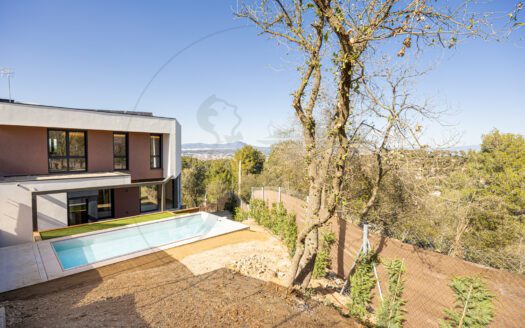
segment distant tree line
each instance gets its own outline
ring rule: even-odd
[[[363,217],[362,209],[369,200],[377,177],[377,162],[374,155],[354,148],[356,154],[349,160],[347,173],[344,180],[339,212],[342,217],[357,224],[367,221],[374,230],[384,235],[431,250],[497,268],[525,273],[525,139],[522,135],[504,134],[495,130],[484,136],[479,151],[462,152],[426,149],[389,151],[384,164],[384,177],[369,211]],[[242,165],[242,185],[240,197],[246,202],[250,202],[251,188],[265,186],[282,187],[288,193],[303,198],[308,194],[308,186],[303,146],[299,141],[285,141],[273,145],[267,158],[257,149],[247,146],[237,151],[232,159],[204,160],[183,157],[183,200],[189,206],[197,206],[203,203],[206,195],[207,202],[216,202],[237,193],[238,162]]]
[[[525,273],[525,139],[522,135],[504,134],[495,130],[483,137],[480,151],[461,152],[440,150],[405,150],[389,151],[383,164],[384,177],[368,212],[363,216],[362,209],[370,199],[378,173],[375,155],[355,149],[356,154],[349,159],[348,170],[344,179],[342,197],[339,210],[343,218],[360,225],[366,220],[373,229],[382,234],[417,246],[493,267]],[[243,198],[249,198],[250,187],[271,186],[281,186],[291,193],[303,198],[307,193],[306,168],[301,156],[302,146],[299,142],[287,141],[273,146],[262,171],[245,180]]]
[[[251,176],[259,174],[262,172],[265,161],[265,157],[263,153],[251,146],[244,146],[235,153],[232,159],[201,160],[191,157],[183,156],[182,161],[182,181],[183,203],[187,206],[195,207],[201,205],[205,202],[212,203],[216,203],[220,201],[226,201],[227,209],[233,210],[238,202],[237,188],[238,178],[238,169],[239,161],[241,162],[242,174],[250,183]],[[248,199],[250,190],[245,193],[243,188],[243,198]]]

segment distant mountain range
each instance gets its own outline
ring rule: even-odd
[[[215,149],[234,149],[236,150],[241,148],[248,144],[246,144],[240,141],[235,142],[220,144],[197,143],[188,143],[182,144],[182,149],[185,150],[194,150]]]
[[[479,151],[481,147],[479,146],[481,145],[466,145],[464,146],[458,146],[445,148],[444,150],[453,151],[463,151],[467,152],[471,150],[475,151]]]
[[[188,156],[195,157],[201,159],[210,159],[229,158],[233,157],[234,153],[239,149],[247,145],[246,143],[239,141],[236,142],[220,144],[194,143],[190,143],[182,144],[182,156]],[[267,147],[253,146],[257,149],[261,151],[266,155],[268,155],[271,147]]]
[[[182,144],[182,155],[194,157],[201,159],[210,159],[231,158],[237,150],[247,145],[246,143],[239,141],[235,142],[220,144],[196,143],[190,143]],[[444,148],[441,150],[454,151],[463,151],[468,152],[469,150],[480,151],[480,145],[466,145],[464,146],[459,146]],[[261,151],[266,155],[268,155],[270,151],[270,147],[253,146],[257,149]]]

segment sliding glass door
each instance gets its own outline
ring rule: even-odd
[[[107,219],[113,217],[113,193],[111,189],[103,189],[99,190],[93,190],[74,192],[68,193],[68,225],[74,225],[95,222],[103,219]]]

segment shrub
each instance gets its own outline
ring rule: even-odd
[[[270,230],[275,235],[280,238],[287,247],[291,255],[293,255],[295,250],[295,244],[297,236],[297,226],[295,220],[295,215],[288,213],[282,204],[273,204],[270,209],[263,200],[252,200],[250,204],[250,209],[248,212],[240,211],[235,215],[235,219],[239,221],[251,217],[259,224]]]
[[[239,206],[239,202],[238,199],[234,193],[228,193],[226,201],[224,205],[224,209],[231,212],[235,216],[237,209],[241,209],[237,206]]]
[[[377,327],[386,328],[397,328],[402,327],[405,320],[404,316],[405,312],[404,306],[407,302],[401,298],[404,291],[404,284],[403,275],[406,270],[402,261],[398,260],[393,260],[386,263],[385,264],[388,274],[388,296],[384,299],[378,312],[377,321]]]
[[[236,221],[241,222],[249,218],[250,217],[250,213],[249,211],[245,211],[240,207],[235,207],[235,208],[232,213],[233,215],[233,219]]]
[[[373,265],[377,260],[377,255],[371,254],[366,254],[361,253],[357,261],[354,274],[350,278],[350,289],[351,295],[350,300],[350,304],[348,304],[350,314],[362,321],[366,321],[368,316],[368,308],[371,302],[371,292],[375,285],[376,281],[373,271]]]
[[[486,287],[484,282],[479,277],[455,277],[451,283],[451,287],[455,295],[456,299],[455,305],[453,309],[445,309],[446,319],[440,322],[440,327],[445,328],[459,327],[464,328],[474,328],[488,327],[492,321],[494,308],[492,302],[493,296]]]
[[[330,253],[331,247],[335,241],[335,235],[333,232],[325,231],[321,233],[321,242],[314,266],[313,275],[314,278],[318,278],[325,277],[331,264],[331,260]]]

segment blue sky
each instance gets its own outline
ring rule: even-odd
[[[183,126],[183,142],[217,142],[206,122],[213,124],[222,142],[240,138],[245,142],[262,145],[271,141],[268,137],[271,127],[285,127],[291,120],[290,94],[297,83],[296,59],[272,40],[259,36],[255,28],[249,27],[226,31],[200,41],[206,35],[247,24],[232,17],[235,1],[14,1],[0,0],[0,67],[8,67],[16,71],[12,81],[12,95],[16,101],[72,107],[133,110],[137,99],[157,70],[181,49],[188,48],[177,56],[159,73],[142,98],[136,110],[151,111],[156,115],[176,117]],[[436,104],[449,109],[456,114],[446,118],[463,136],[460,145],[479,144],[481,135],[496,127],[504,132],[525,133],[525,44],[517,35],[505,43],[469,41],[452,51],[432,51],[433,60],[439,60],[437,67],[417,84],[418,92],[433,99]],[[439,140],[445,132],[440,128],[429,126],[429,138]],[[7,78],[0,78],[0,98],[7,98]],[[215,108],[221,115],[208,118],[206,108]]]

